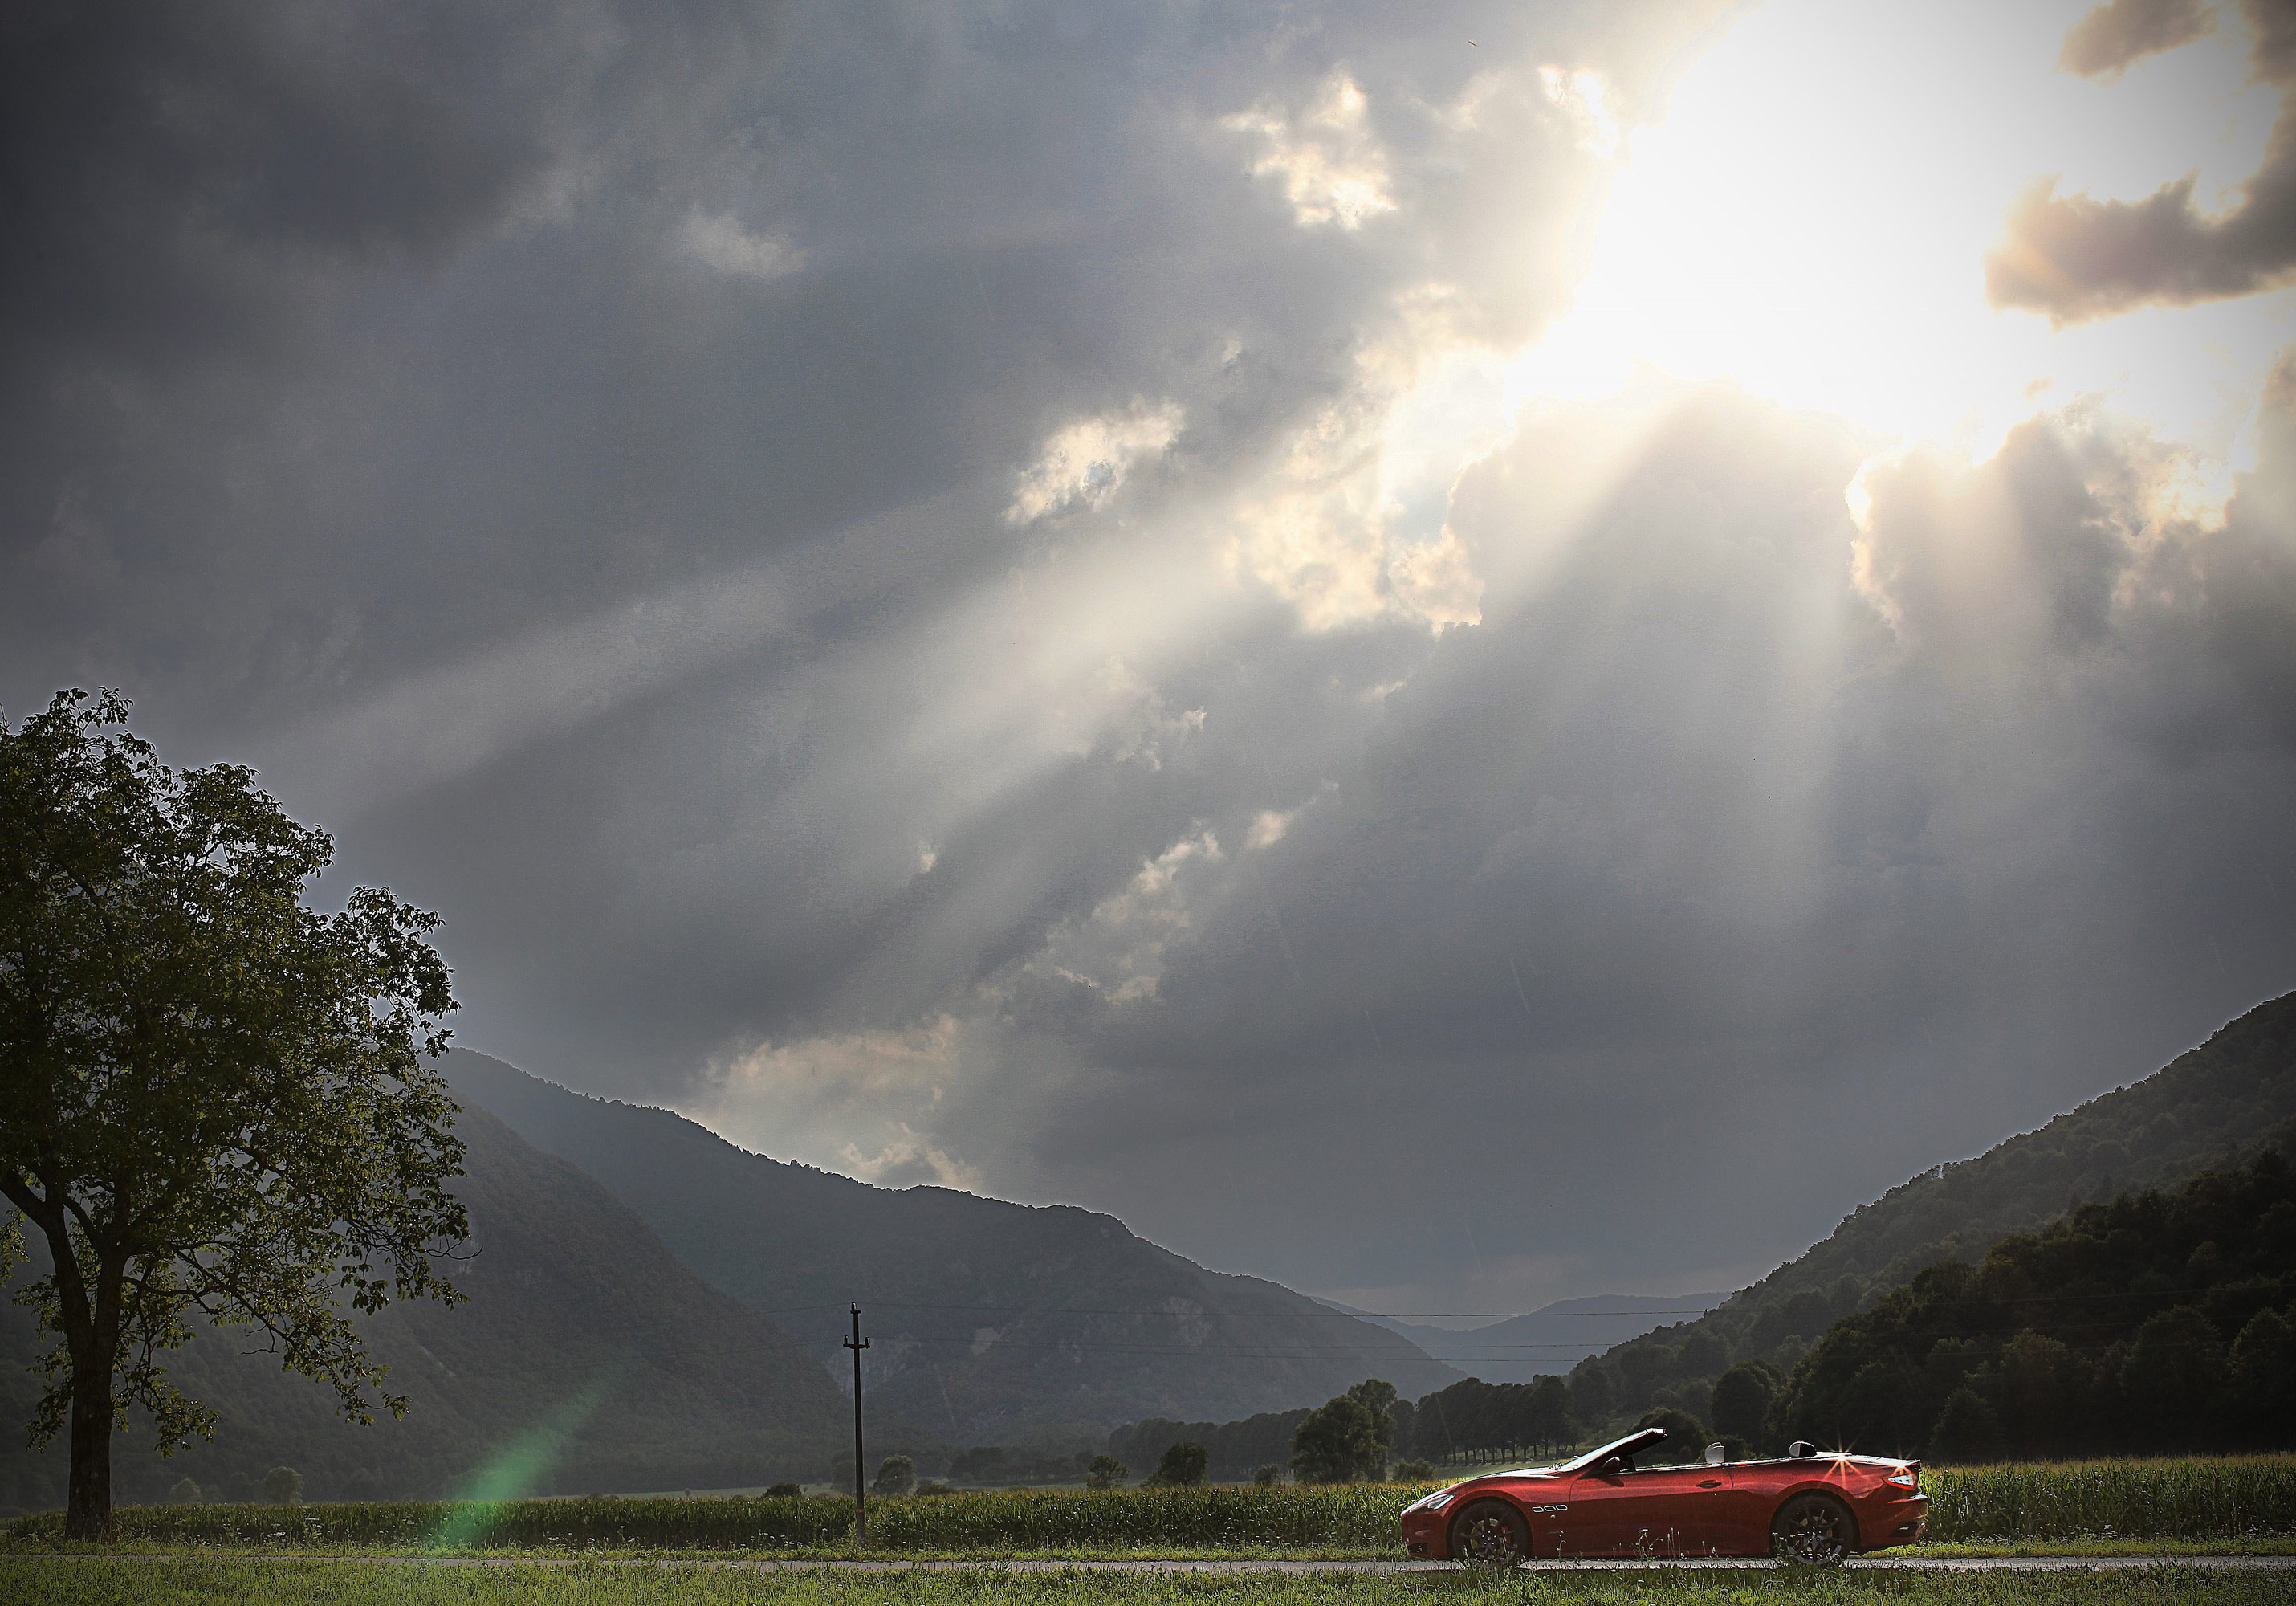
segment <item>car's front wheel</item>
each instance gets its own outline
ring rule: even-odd
[[[1788,1562],[1809,1565],[1831,1565],[1843,1561],[1853,1549],[1854,1527],[1851,1514],[1838,1502],[1820,1494],[1803,1494],[1788,1500],[1780,1508],[1772,1524],[1773,1548]]]
[[[1529,1535],[1527,1521],[1511,1503],[1494,1499],[1470,1503],[1455,1520],[1451,1536],[1452,1555],[1471,1569],[1505,1569],[1515,1567],[1529,1558]]]

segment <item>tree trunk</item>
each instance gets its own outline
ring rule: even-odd
[[[114,1410],[111,1388],[113,1355],[74,1355],[70,1424],[70,1461],[65,1537],[108,1544],[114,1538],[111,1480]]]

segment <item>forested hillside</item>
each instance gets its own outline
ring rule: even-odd
[[[2296,992],[2257,1007],[2144,1080],[2100,1096],[2033,1132],[2007,1140],[1978,1157],[1927,1171],[1852,1214],[1824,1241],[1698,1320],[1662,1329],[1581,1363],[1570,1374],[1571,1396],[1581,1421],[1597,1424],[1628,1423],[1651,1408],[1675,1408],[1711,1423],[1718,1382],[1734,1363],[1755,1363],[1783,1378],[1834,1321],[1865,1308],[1939,1259],[1980,1260],[2005,1234],[2034,1231],[2080,1205],[2135,1190],[2175,1188],[2205,1168],[2240,1163],[2296,1141]]]
[[[537,1146],[580,1165],[642,1216],[687,1265],[718,1289],[780,1321],[823,1361],[840,1363],[849,1304],[863,1305],[872,1341],[865,1381],[873,1403],[954,1444],[997,1443],[1106,1429],[1144,1417],[1225,1418],[1315,1404],[1373,1371],[1408,1392],[1437,1388],[1459,1376],[1400,1337],[1261,1279],[1215,1272],[1136,1237],[1113,1217],[1071,1207],[1028,1207],[928,1185],[895,1190],[744,1151],[678,1115],[577,1094],[486,1057],[457,1049],[445,1067],[461,1098],[492,1110]]]
[[[1838,1322],[1799,1365],[1771,1414],[1771,1437],[1888,1454],[1924,1454],[1955,1460],[2291,1447],[2296,1440],[2296,1174],[2276,1152],[2238,1170],[2205,1172],[2173,1193],[2149,1191],[2084,1207],[2038,1233],[2007,1236],[1976,1267],[1957,1260],[1935,1263],[1867,1311]]]
[[[571,1492],[718,1487],[811,1472],[849,1441],[847,1412],[827,1372],[774,1323],[709,1288],[672,1257],[644,1223],[570,1164],[538,1151],[485,1111],[465,1109],[456,1127],[470,1147],[465,1177],[454,1189],[469,1207],[474,1254],[451,1272],[470,1300],[449,1309],[430,1302],[395,1305],[359,1324],[414,1407],[406,1418],[358,1428],[334,1416],[331,1392],[280,1367],[242,1332],[204,1330],[168,1362],[170,1374],[193,1396],[222,1409],[215,1439],[160,1461],[132,1429],[114,1451],[120,1498],[149,1503],[188,1476],[213,1498],[250,1498],[269,1467],[299,1469],[308,1498],[430,1497],[464,1488]],[[0,1314],[0,1505],[29,1510],[61,1502],[64,1446],[29,1452],[22,1430],[37,1384],[23,1364],[45,1345],[26,1309],[6,1302]]]

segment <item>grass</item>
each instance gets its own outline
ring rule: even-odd
[[[595,1565],[468,1567],[208,1557],[167,1559],[0,1557],[0,1600],[57,1606],[1731,1606],[1773,1602],[1806,1606],[2277,1606],[2291,1598],[2287,1577],[2161,1567],[2109,1573],[2043,1575],[1631,1570],[1477,1579],[1456,1574],[1383,1578],[1016,1573],[989,1566],[959,1572],[781,1575],[717,1567],[612,1568]]]
[[[824,1496],[770,1499],[659,1497],[533,1500],[490,1503],[389,1503],[283,1506],[217,1504],[122,1508],[116,1518],[120,1541],[131,1546],[246,1551],[397,1553],[526,1549],[569,1552],[854,1555],[851,1500]],[[1432,1484],[1082,1490],[1013,1489],[871,1502],[870,1551],[916,1556],[1049,1555],[1077,1559],[1125,1555],[1350,1558],[1398,1555],[1398,1511]],[[1977,1546],[1973,1553],[2172,1553],[2178,1548],[2259,1548],[2296,1543],[2296,1455],[2004,1465],[1926,1470],[1932,1545]],[[7,1550],[52,1550],[62,1535],[58,1512],[20,1519],[4,1531]]]

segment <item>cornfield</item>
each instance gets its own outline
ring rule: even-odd
[[[782,1498],[581,1498],[490,1503],[383,1503],[291,1506],[216,1504],[121,1508],[116,1521],[122,1540],[194,1545],[428,1549],[476,1546],[756,1551],[845,1549],[852,1544],[853,1503],[848,1497]],[[1400,1507],[1438,1485],[1141,1487],[1107,1491],[1018,1489],[871,1500],[869,1548],[895,1552],[1085,1552],[1310,1549],[1373,1551],[1398,1546]],[[2296,1455],[2017,1464],[1926,1470],[1923,1485],[1931,1499],[1930,1537],[1939,1541],[2104,1538],[2213,1540],[2296,1534]],[[7,1535],[20,1543],[60,1536],[60,1512],[18,1519]]]
[[[1968,1468],[1925,1469],[1922,1486],[1931,1501],[1929,1537],[1942,1540],[2112,1537],[2204,1540],[2296,1534],[2296,1455],[2251,1456],[2007,1464]]]

